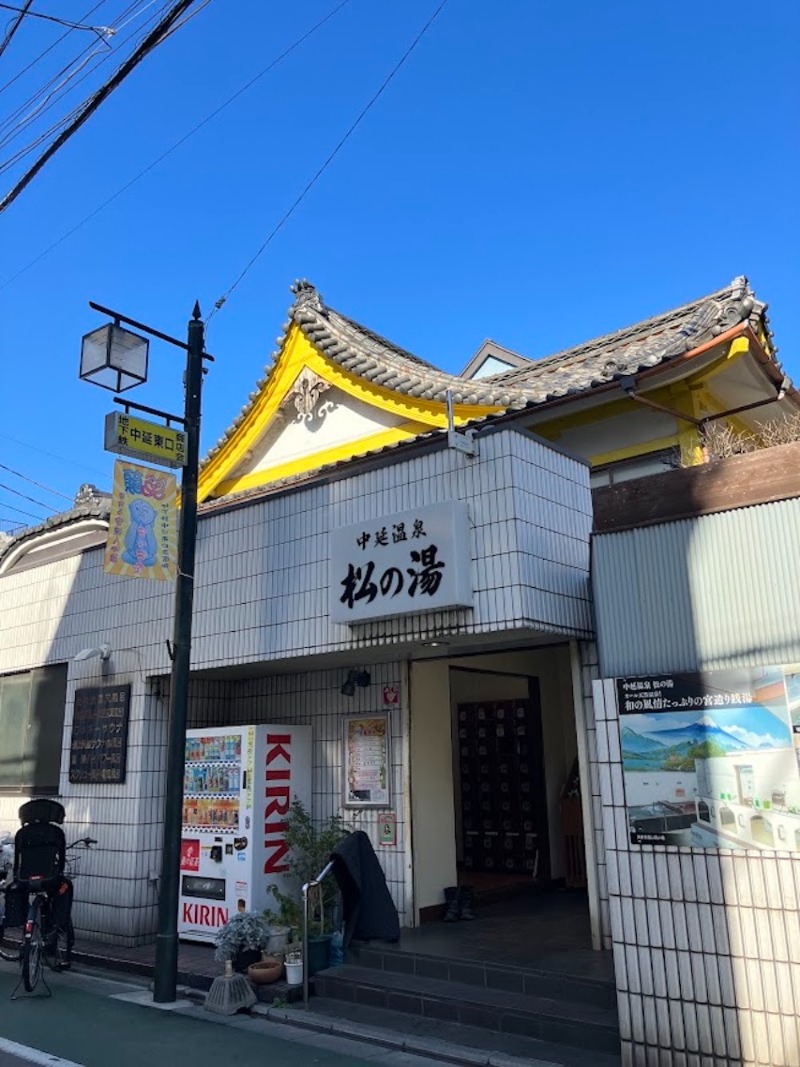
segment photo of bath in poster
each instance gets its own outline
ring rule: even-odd
[[[616,679],[626,802],[632,843],[718,848],[740,848],[800,851],[800,768],[795,743],[800,741],[800,667],[790,666]]]

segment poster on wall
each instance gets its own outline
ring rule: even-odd
[[[176,575],[177,541],[177,483],[174,475],[154,469],[137,465],[124,460],[115,460],[113,490],[108,534],[104,559],[104,570],[108,573],[128,577],[172,581]]]
[[[383,807],[388,806],[390,798],[389,778],[390,766],[390,723],[388,713],[376,713],[364,716],[346,716],[343,721],[343,763],[345,779],[344,806],[352,808]]]
[[[716,848],[800,851],[800,664],[616,679],[626,805],[631,843]]]

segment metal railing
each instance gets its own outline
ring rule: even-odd
[[[315,878],[302,885],[302,899],[303,921],[302,939],[303,967],[303,1003],[307,1008],[309,1001],[309,972],[310,968],[309,951],[309,889],[319,887],[322,882],[331,872],[334,866],[333,859],[326,866]],[[323,897],[321,892],[319,896],[320,917],[321,929],[324,922]]]

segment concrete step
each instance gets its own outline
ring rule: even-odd
[[[616,989],[613,981],[576,975],[558,971],[508,965],[498,962],[481,962],[405,951],[393,946],[373,942],[368,945],[353,944],[348,948],[347,959],[349,963],[377,970],[460,983],[590,1005],[616,1011]]]
[[[479,1027],[487,1031],[518,1035],[550,1043],[614,1054],[619,1052],[619,1033],[616,1012],[608,1007],[489,987],[449,978],[435,978],[383,969],[347,964],[315,974],[317,998],[400,1012],[446,1022]]]
[[[344,1036],[361,1037],[375,1044],[401,1048],[406,1052],[461,1065],[486,1064],[507,1067],[621,1067],[620,1054],[573,1047],[519,1035],[487,1030],[471,1025],[444,1021],[387,1009],[319,997],[315,997],[304,1021],[315,1020],[316,1028],[323,1029],[325,1019],[330,1020],[331,1032]],[[286,1021],[295,1022],[304,1015],[295,1010]]]

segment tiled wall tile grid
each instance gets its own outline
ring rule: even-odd
[[[743,1064],[770,1067],[800,1067],[800,857],[790,852],[631,846],[624,797],[618,718],[614,680],[603,680],[594,685],[598,765],[606,849],[608,890],[624,1064],[639,1067],[653,1063],[694,1067]]]
[[[282,659],[294,655],[349,650],[448,632],[480,633],[534,626],[541,631],[591,637],[587,577],[590,502],[587,468],[527,435],[508,430],[481,438],[478,459],[444,449],[225,512],[208,514],[200,520],[194,624],[193,667]],[[0,584],[0,673],[69,659],[86,644],[108,641],[115,650],[115,666],[122,655],[145,675],[169,672],[166,644],[172,616],[172,588],[165,583],[139,582],[103,573],[101,549],[77,557],[4,577]],[[328,529],[448,499],[467,500],[470,508],[475,608],[409,616],[350,627],[329,622]]]
[[[166,711],[152,695],[141,676],[116,673],[113,684],[131,683],[131,695],[125,783],[121,784],[96,785],[69,783],[69,750],[75,690],[88,685],[102,685],[107,681],[99,674],[71,680],[68,685],[61,763],[60,796],[66,810],[64,830],[68,843],[88,835],[99,841],[89,851],[81,847],[71,852],[75,884],[74,921],[81,937],[100,939],[111,937],[121,944],[136,944],[143,930],[156,929],[157,887],[149,873],[160,873],[163,808],[164,771],[166,766]],[[29,797],[0,797],[0,828],[15,833],[19,826],[18,809]]]
[[[132,945],[151,939],[157,924],[157,886],[151,875],[160,875],[166,744],[168,679],[154,679],[151,692],[133,678],[126,780],[124,785],[79,785],[68,783],[69,748],[66,742],[62,754],[61,797],[68,813],[64,828],[68,841],[88,835],[98,838],[98,845],[89,852],[80,849],[73,918],[80,937]],[[377,810],[343,810],[346,822],[368,833],[377,853],[402,922],[409,922],[411,857],[406,838],[408,800],[407,787],[408,707],[404,665],[383,664],[370,666],[371,685],[357,688],[353,699],[339,693],[345,674],[343,669],[242,680],[192,679],[190,690],[189,728],[281,722],[312,725],[312,814],[320,821],[342,810],[342,721],[344,715],[382,710],[383,686],[397,686],[401,703],[391,708],[391,809],[397,816],[397,845],[392,847],[379,845]],[[27,798],[0,798],[0,828],[16,831],[18,806]],[[64,738],[69,738],[75,689],[88,684],[103,684],[99,676],[69,684]]]
[[[593,836],[599,913],[600,943],[605,950],[612,949],[611,924],[609,902],[606,852],[603,819],[600,767],[598,761],[597,727],[594,707],[593,686],[599,676],[598,653],[596,642],[578,642],[581,676],[581,698],[583,705],[583,719],[586,737],[586,752],[589,774],[584,773],[581,785],[582,790],[588,789],[590,800],[591,823],[584,826],[584,837]]]
[[[339,812],[349,827],[367,832],[377,854],[402,923],[411,922],[411,866],[410,843],[407,839],[408,783],[408,715],[406,673],[402,664],[377,664],[369,666],[370,684],[366,687],[357,687],[352,698],[339,693],[346,674],[343,668],[299,674],[266,676],[258,679],[225,682],[229,697],[223,701],[204,691],[205,680],[194,679],[191,695],[190,727],[261,724],[269,722],[312,726],[312,810],[315,820],[322,821]],[[343,809],[344,788],[343,769],[343,717],[350,715],[385,711],[390,711],[391,737],[390,803],[382,809]],[[397,819],[397,845],[381,847],[379,836],[379,813],[387,810],[393,811]],[[385,709],[382,703],[384,686],[397,687],[400,697],[399,704]]]

